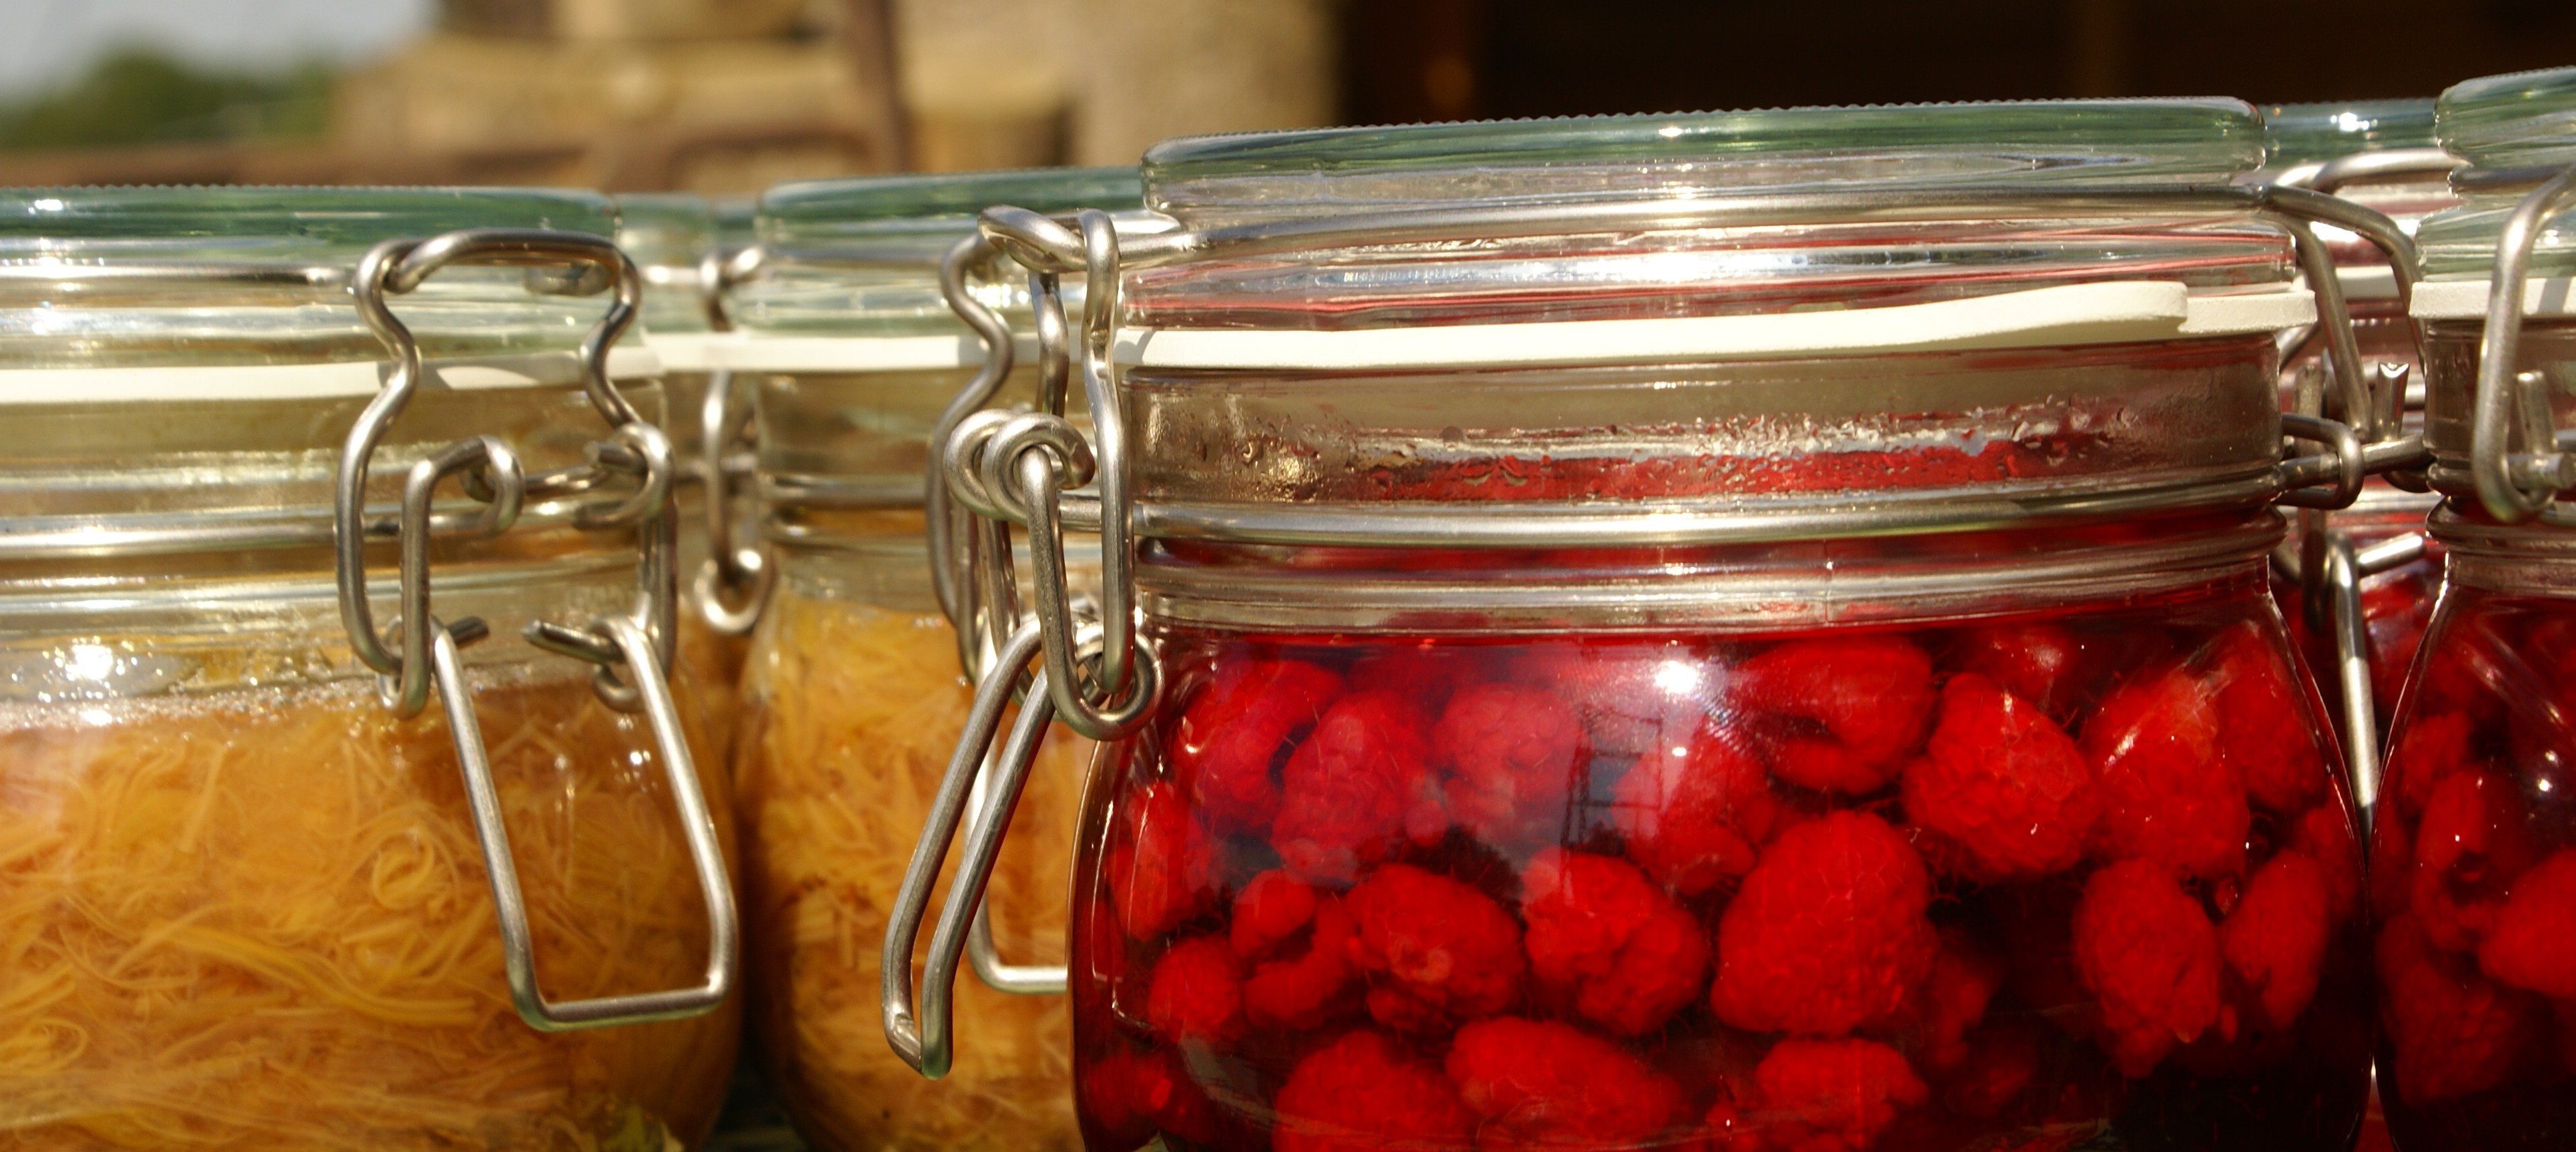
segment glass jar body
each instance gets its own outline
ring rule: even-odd
[[[704,1137],[721,1103],[740,1021],[737,1005],[684,1021],[549,1035],[526,1026],[511,1008],[499,932],[451,736],[438,710],[397,720],[345,648],[327,573],[245,585],[241,574],[125,588],[117,604],[85,598],[17,565],[0,613],[9,687],[0,715],[0,837],[11,863],[0,896],[15,944],[0,973],[0,1031],[16,1039],[0,1055],[0,1128],[12,1148],[423,1149],[683,1145]],[[708,917],[654,741],[642,718],[612,711],[591,695],[587,667],[505,642],[469,649],[469,676],[532,922],[538,985],[555,1000],[690,986],[704,976]],[[482,616],[506,636],[534,617],[581,620],[632,598],[631,560],[592,553],[487,570],[440,568],[440,610]],[[733,837],[720,762],[691,722],[692,752],[728,853]]]
[[[1471,628],[1259,631],[1161,623],[1157,637],[1170,687],[1158,721],[1100,757],[1083,825],[1073,913],[1078,1095],[1091,1148],[1107,1152],[1147,1141],[1206,1148],[2073,1147],[2100,1137],[2135,1147],[2347,1148],[2364,1106],[2368,1014],[2354,829],[2315,699],[2248,555],[2222,575],[2128,595],[2056,591],[2012,609],[1942,619],[1857,595],[1834,606],[1849,622],[1774,626]]]
[[[737,800],[749,843],[744,882],[756,1045],[766,1073],[806,1140],[825,1152],[1071,1149],[1080,1143],[1071,1100],[1071,1014],[1063,998],[1006,995],[967,976],[957,988],[958,1060],[934,1091],[885,1044],[879,1008],[879,960],[895,892],[966,717],[971,694],[960,672],[957,640],[931,594],[919,512],[880,512],[818,518],[834,544],[814,540],[780,550],[780,579],[751,648],[736,761]],[[1047,741],[1018,808],[988,895],[996,948],[1012,964],[1062,964],[1072,836],[1088,745],[1061,731]]]
[[[2576,841],[2564,812],[2565,773],[2576,735],[2567,722],[2576,680],[2566,668],[2567,639],[2576,633],[2576,602],[2565,589],[2477,579],[2480,562],[2454,554],[2453,583],[2445,592],[2397,720],[2373,837],[2373,905],[2380,990],[2380,1082],[2390,1126],[2401,1146],[2417,1151],[2546,1145],[2572,1121],[2562,1086],[2576,1029],[2576,988],[2565,984],[2568,950],[2558,932],[2574,903],[2562,878],[2576,870]]]

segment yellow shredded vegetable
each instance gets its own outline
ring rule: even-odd
[[[738,687],[748,651],[748,642],[743,638],[725,635],[708,626],[694,611],[682,611],[677,618],[676,654],[706,723],[706,741],[720,759],[729,755],[740,707]]]
[[[690,1021],[549,1035],[528,1028],[510,1007],[491,898],[449,737],[436,709],[411,722],[392,719],[366,682],[312,688],[227,691],[196,697],[0,706],[0,1149],[308,1150],[519,1149],[663,1152],[702,1138],[721,1101],[739,1023],[735,1007]],[[686,985],[703,975],[706,912],[647,729],[591,700],[580,666],[564,663],[559,679],[488,678],[476,697],[531,913],[540,986],[557,1000]],[[721,813],[721,773],[699,768]]]
[[[736,792],[746,835],[746,887],[754,962],[754,1019],[766,1068],[807,1140],[827,1152],[1070,1152],[1081,1147],[1071,1099],[1070,1006],[1065,997],[1022,997],[993,992],[965,973],[957,983],[955,1068],[937,1085],[923,1080],[889,1050],[879,1013],[879,959],[889,908],[969,705],[951,631],[939,616],[801,597],[783,585],[768,609],[745,682],[745,723],[738,742]],[[1014,963],[1063,963],[1072,839],[1089,745],[1058,730],[1035,765],[996,871],[989,899],[1002,957]]]

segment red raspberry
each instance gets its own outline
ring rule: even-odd
[[[2146,859],[2189,877],[2212,879],[2241,872],[2251,817],[2243,789],[2232,766],[2218,754],[2218,714],[2202,684],[2181,668],[2136,678],[2107,695],[2084,726],[2080,746],[2095,765],[2106,808],[2094,834],[2096,851],[2106,860]]]
[[[1238,956],[1250,960],[1306,928],[1311,922],[1320,901],[1326,898],[1325,894],[1282,870],[1262,871],[1247,883],[1236,897],[1230,922],[1230,944]]]
[[[2409,721],[2393,743],[2393,751],[2388,761],[2384,791],[2398,813],[2411,822],[2422,814],[2436,786],[2471,763],[2474,729],[2470,716],[2457,712],[2418,715]]]
[[[1632,858],[1658,880],[1686,896],[1702,894],[1753,869],[1759,845],[1770,832],[1779,809],[1762,764],[1748,747],[1728,730],[1713,723],[1699,728],[1684,746],[1650,749],[1614,787],[1612,815]]]
[[[1144,1015],[1157,1034],[1174,1043],[1194,1041],[1227,1048],[1241,1039],[1245,1028],[1244,995],[1239,963],[1224,937],[1200,936],[1181,940],[1170,947],[1156,964],[1151,976]]]
[[[1521,1149],[1623,1148],[1640,1146],[1684,1117],[1686,1100],[1680,1086],[1620,1048],[1563,1023],[1503,1017],[1462,1026],[1446,1060],[1446,1069],[1466,1106],[1484,1120],[1477,1133],[1478,1152],[1511,1152]]]
[[[1397,645],[1374,647],[1352,663],[1346,680],[1351,691],[1388,691],[1417,700],[1427,712],[1436,712],[1456,689],[1480,678],[1480,651],[1474,647],[1425,639]]]
[[[1209,907],[1217,891],[1217,864],[1213,842],[1198,823],[1176,785],[1157,781],[1129,795],[1117,819],[1121,830],[1105,859],[1111,896],[1127,934],[1138,940],[1158,939]]]
[[[1964,1058],[1944,1077],[1939,1094],[1945,1107],[1960,1115],[1984,1119],[1994,1118],[2023,1097],[2039,1074],[2041,1056],[2040,1035],[2027,1025],[2015,1024],[1981,1028],[1964,1046]]]
[[[1115,1052],[1077,1067],[1077,1095],[1091,1124],[1105,1130],[1109,1147],[1137,1147],[1153,1137],[1158,1131],[1201,1143],[1216,1141],[1220,1133],[1216,1107],[1190,1078],[1173,1052],[1159,1050],[1141,1053]]]
[[[2081,648],[2070,632],[2058,625],[2039,623],[1990,626],[1969,631],[1959,638],[1955,656],[1958,669],[1988,677],[2007,692],[2039,707],[2046,715],[2058,716],[2073,698]]]
[[[1941,933],[1942,946],[1930,974],[1905,1008],[1898,1032],[1911,1040],[1919,1064],[1938,1073],[1956,1067],[1969,1054],[1965,1036],[1980,1023],[1991,999],[2005,980],[2004,964],[1962,931],[1944,928]]]
[[[1509,668],[1520,681],[1545,687],[1572,703],[1585,724],[1592,747],[1630,757],[1681,743],[1716,706],[1722,671],[1701,654],[1672,642],[1591,641],[1547,645],[1512,658]]]
[[[1782,1152],[1859,1152],[1872,1146],[1903,1110],[1924,1104],[1931,1094],[1900,1053],[1886,1045],[1866,1040],[1821,1041],[1789,1039],[1776,1044],[1756,1068],[1755,1079],[1762,1096],[1765,1144]]]
[[[1923,740],[1935,701],[1930,658],[1918,647],[1896,637],[1868,636],[1795,641],[1781,644],[1743,664],[1738,676],[1740,698],[1753,708],[1814,721],[1827,735],[1784,737],[1774,754],[1772,768],[1779,777],[1798,786],[1847,794],[1865,794],[1884,786]]]
[[[2423,819],[2415,831],[2415,864],[2409,891],[2418,926],[2432,944],[2448,952],[2471,952],[2488,933],[2513,881],[2537,860],[2538,854],[2509,781],[2490,771],[2462,771],[2443,780],[2428,799]]]
[[[2487,976],[2506,986],[2533,991],[2561,1001],[2576,1001],[2576,849],[2560,849],[2513,881],[2511,893],[2494,917],[2492,930],[2479,947],[2480,967]]]
[[[1421,712],[1403,697],[1384,691],[1348,694],[1328,708],[1282,769],[1282,802],[1271,830],[1271,842],[1289,871],[1313,882],[1348,883],[1366,865],[1388,857],[1425,804],[1437,805],[1428,770],[1428,724]]]
[[[1987,882],[2033,879],[2067,869],[2079,861],[2101,807],[2091,768],[2069,737],[2036,707],[1978,674],[1953,676],[1942,690],[1940,717],[1923,756],[1905,770],[1900,787],[1907,817],[1932,838],[1932,858],[1970,879]]]
[[[2516,1069],[2525,1050],[2536,1038],[2546,1003],[2525,993],[2499,987],[2477,974],[2461,959],[2434,950],[2412,917],[2400,915],[2384,924],[2375,949],[2381,1020],[2394,1061],[2380,1088],[2411,1104],[2422,1105],[2481,1092],[2499,1085]]]
[[[1457,1022],[1500,1013],[1516,1004],[1526,968],[1518,927],[1497,902],[1469,885],[1404,864],[1382,865],[1343,899],[1359,931],[1349,950],[1353,960],[1371,981],[1366,1003],[1373,1017],[1390,1028],[1421,1033],[1442,1032]]]
[[[2220,957],[2216,932],[2199,904],[2162,868],[2143,860],[2125,860],[2100,869],[2089,880],[2072,918],[2072,953],[2078,977],[2097,1000],[2109,1055],[2127,1077],[2144,1078],[2178,1045],[2192,1041],[2218,1022],[2221,1005]]]
[[[1287,1031],[1313,1031],[1357,1005],[1351,995],[1353,972],[1348,955],[1357,929],[1340,902],[1277,870],[1258,875],[1236,899],[1231,945],[1237,957],[1259,961],[1242,987],[1247,1016],[1254,1027]],[[1302,950],[1282,947],[1303,931],[1308,938]]]
[[[2331,935],[2329,887],[2324,867],[2297,851],[2280,851],[2254,872],[2235,908],[2219,927],[2220,949],[2228,967],[2252,995],[2263,1025],[2287,1032],[2307,1008],[2318,987],[2320,969]]]
[[[2253,802],[2283,816],[2305,810],[2325,791],[2329,773],[2311,729],[2307,698],[2284,655],[2250,620],[2228,628],[2216,641],[2204,679],[2215,702],[2220,728],[2219,752],[2234,770]]]
[[[1452,1152],[1470,1147],[1478,1121],[1459,1101],[1447,1077],[1438,1068],[1413,1058],[1389,1037],[1361,1029],[1344,1035],[1310,1053],[1292,1071],[1275,1098],[1276,1122],[1271,1144],[1274,1152]]]
[[[1765,852],[1721,918],[1712,1005],[1722,1021],[1745,1030],[1835,1036],[1892,1016],[1933,967],[1940,943],[1926,913],[1930,898],[1930,878],[1920,858],[1899,832],[1873,814],[1839,810],[1783,832]]]
[[[1637,1036],[1654,1030],[1696,997],[1706,975],[1707,945],[1695,920],[1630,864],[1612,858],[1551,847],[1540,851],[1522,874],[1522,909],[1531,974],[1541,988],[1570,1003],[1577,1014],[1618,1036]]]
[[[1460,689],[1451,699],[1432,732],[1433,756],[1444,771],[1442,783],[1450,819],[1487,843],[1515,854],[1562,838],[1577,766],[1583,758],[1583,729],[1572,708],[1551,693],[1501,684],[1486,684]]]
[[[1170,754],[1175,776],[1207,821],[1220,832],[1257,831],[1273,820],[1280,797],[1274,769],[1299,733],[1311,727],[1344,688],[1339,675],[1303,661],[1232,656],[1217,663],[1207,686],[1195,696],[1174,729]]]
[[[2327,886],[2329,920],[2340,925],[2357,914],[2362,880],[2358,844],[2351,821],[2339,799],[2332,799],[2311,809],[2290,824],[2288,847],[2303,854],[2318,866]],[[2402,851],[2394,859],[2406,859]]]

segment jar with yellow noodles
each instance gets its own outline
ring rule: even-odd
[[[732,387],[731,371],[716,366],[714,346],[730,336],[721,296],[726,259],[746,244],[748,237],[728,239],[712,202],[690,193],[643,193],[618,196],[618,245],[640,269],[645,285],[639,320],[642,337],[660,362],[667,411],[661,423],[681,464],[673,494],[679,532],[678,569],[686,610],[679,616],[678,655],[689,671],[718,750],[728,747],[738,708],[737,686],[759,604],[761,558],[734,530],[747,455],[741,448],[749,410],[748,391]],[[738,471],[720,473],[731,462]]]
[[[730,298],[742,338],[724,346],[725,363],[756,378],[760,476],[776,578],[746,672],[735,781],[746,836],[745,887],[758,1055],[804,1138],[826,1152],[1078,1149],[1081,1142],[1070,1092],[1070,1017],[1061,990],[1069,854],[1089,746],[1068,739],[1049,745],[1024,799],[988,902],[996,980],[961,989],[960,1025],[980,1041],[950,1074],[950,1091],[929,1093],[882,1039],[878,960],[894,893],[970,701],[957,634],[943,614],[924,540],[925,446],[942,411],[984,363],[983,347],[942,301],[939,264],[982,206],[1025,195],[1047,210],[1136,207],[1137,181],[1131,169],[887,178],[785,185],[764,195],[758,223],[763,267]],[[968,271],[975,292],[992,306],[1027,316],[1027,282],[989,267]],[[1037,370],[1024,363],[1005,385],[1033,399]],[[1019,969],[1058,966],[1053,982]]]
[[[83,189],[0,192],[0,860],[0,1148],[19,1150],[665,1150],[701,1139],[720,1102],[738,1028],[728,802],[695,710],[670,684],[669,452],[648,357],[607,353],[631,317],[635,274],[608,243],[611,206],[592,194],[466,190]]]

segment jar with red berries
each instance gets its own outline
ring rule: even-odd
[[[2440,580],[2441,548],[2424,534],[2424,520],[2437,500],[2417,473],[2369,480],[2352,506],[2331,514],[2315,509],[2301,514],[2275,569],[2275,589],[2297,645],[2320,672],[2319,685],[2331,708],[2348,718],[2347,742],[2357,751],[2355,773],[2372,776],[2387,719],[2426,627]],[[2254,179],[2328,192],[2385,214],[2411,235],[2426,216],[2458,204],[2444,179],[2457,162],[2433,142],[2434,101],[2407,99],[2286,105],[2266,107],[2267,163]],[[2326,226],[2317,231],[2333,253],[2340,293],[2351,317],[2358,369],[2367,376],[2409,374],[2402,390],[2393,379],[2386,386],[2405,432],[2421,435],[2421,383],[2416,334],[2396,265],[2377,246],[2349,231]],[[2288,411],[2328,411],[2335,370],[2322,330],[2311,327],[2286,337],[2283,399]],[[2339,602],[2357,610],[2348,638],[2331,615]]]
[[[2576,420],[2566,385],[2576,367],[2576,312],[2565,303],[2576,256],[2566,212],[2576,205],[2576,139],[2565,127],[2576,106],[2576,68],[2467,81],[2442,95],[2439,116],[2443,145],[2466,162],[2454,179],[2464,205],[2426,220],[2420,233],[2426,275],[2412,306],[2425,323],[2432,481],[2447,496],[2430,529],[2449,550],[2446,584],[2395,720],[2387,781],[2372,832],[2372,897],[2379,993],[2381,1091],[2393,1137],[2407,1152],[2559,1146],[2576,1127],[2576,1105],[2564,1088],[2576,1065],[2576,808],[2570,805],[2576,736],[2576,533],[2560,500],[2571,471],[2554,429]]]
[[[1035,593],[1002,664],[1035,660],[1020,725],[982,770],[1011,682],[993,677],[912,864],[888,940],[888,1038],[927,1073],[951,1060],[945,993],[970,921],[953,893],[931,936],[918,1003],[906,963],[959,812],[1006,807],[1047,714],[1101,739],[1080,831],[1071,917],[1076,1099],[1090,1149],[1399,1149],[2348,1148],[2368,1088],[2368,985],[2354,814],[2320,706],[2264,585],[2283,502],[2334,505],[2404,447],[2277,409],[2280,332],[2346,320],[2293,281],[2333,270],[2304,222],[2323,219],[2401,245],[2386,218],[2315,192],[2232,182],[2261,161],[2261,120],[2234,100],[1904,106],[1349,129],[1172,140],[1146,155],[1146,198],[1176,229],[1150,237],[995,207],[981,234],[1030,268],[1090,283],[1088,307],[1056,328],[1097,425],[1087,440],[1038,412],[968,422],[943,450],[962,502],[1028,532]],[[1051,541],[1067,527],[1100,530],[1104,585],[1088,600],[1050,589]],[[960,885],[998,849],[989,818],[967,837]]]

